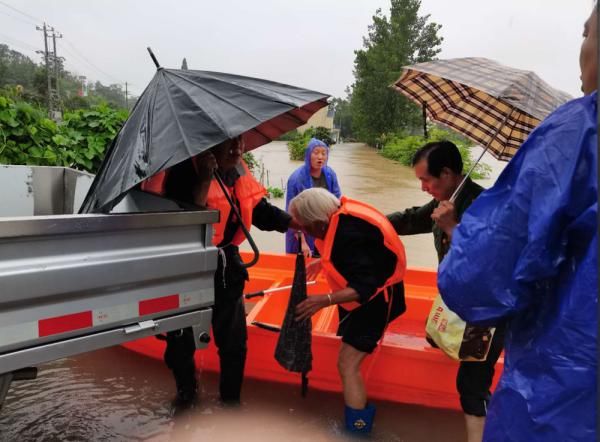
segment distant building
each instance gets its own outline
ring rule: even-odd
[[[78,78],[80,82],[80,86],[78,90],[78,96],[83,97],[87,97],[88,95],[88,88],[87,77],[85,76],[79,76]]]
[[[333,129],[333,125],[335,112],[332,106],[329,106],[322,108],[314,114],[312,116],[307,122],[307,123],[297,128],[298,132],[302,133],[309,128],[324,127],[331,130]]]

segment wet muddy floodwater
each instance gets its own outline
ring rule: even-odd
[[[161,361],[150,359],[119,347],[112,347],[41,365],[37,380],[14,382],[0,414],[0,441],[203,441],[342,441],[351,439],[343,430],[343,400],[341,394],[310,390],[306,398],[301,398],[299,385],[276,384],[249,379],[245,380],[241,408],[222,408],[218,401],[218,376],[214,373],[204,372],[199,374],[200,381],[199,402],[195,408],[186,412],[175,412],[169,404],[174,394],[174,384],[170,373]],[[333,147],[329,164],[337,173],[343,194],[369,203],[386,213],[429,202],[429,196],[421,191],[411,169],[381,157],[375,150],[360,144],[343,144]],[[407,441],[448,442],[465,440],[463,417],[460,412],[379,401],[375,401],[377,413],[372,441]],[[283,187],[290,173],[303,163],[289,161],[285,142],[275,142],[254,151],[256,159],[264,165],[265,179],[272,186]],[[436,268],[437,261],[432,239],[430,234],[402,238],[407,254],[408,266]],[[284,237],[278,233],[261,232],[252,230],[261,251],[284,252]],[[481,182],[486,187],[490,186],[504,164],[486,159],[493,169],[492,178]],[[285,199],[275,199],[274,204],[284,208]]]

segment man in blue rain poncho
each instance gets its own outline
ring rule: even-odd
[[[584,97],[565,104],[548,117],[528,138],[492,188],[481,194],[465,213],[459,226],[454,230],[450,251],[440,266],[438,284],[445,303],[466,321],[493,325],[507,318],[504,372],[490,403],[484,434],[485,441],[595,441],[597,412],[597,242],[597,13],[596,7],[587,23],[580,57]]]
[[[313,137],[308,144],[305,153],[305,163],[294,171],[288,178],[286,196],[286,211],[290,202],[293,198],[304,190],[315,187],[319,188],[323,188],[327,190],[338,198],[342,197],[337,177],[333,169],[327,165],[329,153],[329,147],[322,141]],[[286,233],[286,253],[295,253],[299,250],[298,245],[298,233],[289,229]],[[303,250],[309,247],[311,254],[315,255],[314,237],[300,233],[300,238],[304,241]]]

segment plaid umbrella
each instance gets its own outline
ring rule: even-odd
[[[431,120],[438,122],[458,132],[486,148],[496,159],[508,161],[512,157],[531,131],[549,114],[559,106],[572,98],[567,94],[551,87],[533,72],[511,68],[485,58],[459,58],[427,62],[405,67],[401,77],[391,86],[396,90],[422,107]]]

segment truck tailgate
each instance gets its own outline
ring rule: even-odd
[[[0,373],[54,359],[194,324],[210,322],[210,306],[214,303],[213,278],[217,260],[217,249],[211,245],[212,224],[218,220],[218,211],[198,211],[192,212],[132,213],[99,215],[64,215],[0,218]]]

